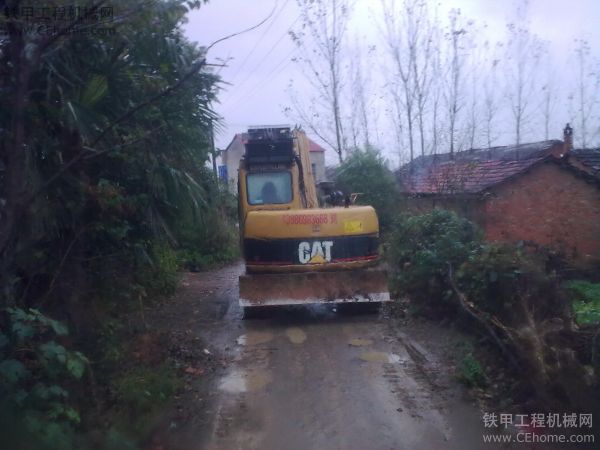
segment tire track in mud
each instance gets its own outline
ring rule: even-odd
[[[254,393],[266,387],[271,381],[268,370],[270,359],[277,348],[269,344],[272,338],[246,334],[237,339],[238,348],[232,369],[221,381],[219,389],[224,392],[221,399],[213,428],[210,449],[226,450],[240,448],[246,449],[261,448],[265,426],[265,413],[261,411],[260,404],[254,403]],[[241,368],[249,368],[247,371]]]
[[[392,324],[388,323],[385,330],[386,341],[392,342],[398,353],[406,356],[401,365],[394,365],[388,364],[384,365],[384,376],[390,385],[392,393],[396,395],[400,403],[404,405],[406,409],[401,409],[397,412],[407,414],[412,418],[422,423],[430,424],[432,428],[438,431],[443,441],[448,441],[453,433],[452,428],[445,417],[447,399],[444,392],[446,388],[439,381],[437,375],[439,368],[431,362],[433,358],[418,344],[409,341],[406,335],[393,328]]]

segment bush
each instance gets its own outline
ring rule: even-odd
[[[180,386],[180,383],[176,376],[174,370],[169,367],[163,366],[164,367],[153,368],[141,367],[135,368],[113,381],[112,385],[119,401],[134,418],[154,411],[166,402]]]
[[[473,225],[449,212],[438,210],[425,215],[402,218],[394,231],[389,256],[393,284],[419,306],[429,306],[429,311],[466,318],[469,330],[478,332],[501,351],[505,359],[528,386],[532,395],[543,405],[582,408],[589,407],[591,386],[595,381],[586,372],[577,358],[573,342],[575,338],[572,309],[549,258],[551,254],[540,249],[528,251],[521,246],[484,243]],[[482,382],[480,367],[472,353],[466,352],[459,368],[459,374],[467,384],[475,385]],[[579,290],[588,297],[596,292],[595,286],[578,284]],[[593,320],[588,309],[582,310],[583,320]],[[586,309],[595,303],[585,301]],[[461,311],[464,315],[456,316],[455,311]],[[581,383],[572,383],[575,378]]]
[[[169,244],[165,242],[157,242],[152,245],[150,261],[143,265],[138,277],[140,283],[144,288],[146,294],[152,297],[163,295],[171,295],[175,290],[179,279],[178,272],[179,264],[177,254]]]
[[[180,268],[193,271],[204,270],[216,265],[232,261],[239,257],[239,241],[237,229],[237,201],[235,196],[230,193],[222,186],[214,185],[210,187],[211,191],[210,199],[211,209],[203,212],[202,217],[184,217],[180,222],[176,230],[178,244],[177,255]]]
[[[417,216],[403,216],[396,224],[391,236],[388,258],[391,271],[391,282],[394,290],[408,296],[414,301],[426,305],[450,306],[453,294],[447,279],[449,267],[457,268],[475,254],[481,244],[481,235],[473,224],[451,212],[443,210],[435,210],[430,213]]]
[[[28,448],[68,449],[73,447],[74,428],[80,421],[80,416],[70,397],[70,387],[77,384],[84,374],[88,360],[80,353],[69,350],[60,343],[69,333],[65,325],[42,314],[36,309],[7,308],[0,320],[3,330],[0,334],[0,434],[6,448]]]
[[[182,382],[178,379],[175,371],[170,367],[165,365],[157,367],[136,367],[112,380],[111,385],[121,411],[115,419],[109,434],[114,435],[106,437],[108,442],[115,441],[120,444],[129,441],[138,441],[146,435],[152,425],[154,416],[161,408],[175,393],[182,386]]]
[[[479,361],[474,354],[474,346],[469,342],[465,341],[458,344],[457,347],[457,354],[459,357],[456,375],[459,381],[469,387],[480,387],[487,384],[485,373]]]
[[[525,251],[522,247],[508,244],[498,244],[491,243],[480,246],[477,252],[467,259],[457,272],[457,279],[466,296],[486,313],[495,315],[512,325],[520,324],[527,325],[523,308],[530,310],[533,319],[542,321],[552,317],[570,318],[572,314],[563,292],[560,288],[559,279],[556,273],[547,270],[547,255],[544,251],[534,252]]]
[[[386,232],[392,224],[399,205],[399,197],[397,185],[393,174],[387,167],[386,161],[375,151],[362,151],[356,150],[348,156],[338,169],[335,181],[337,188],[348,194],[353,193],[362,193],[358,197],[356,204],[370,205],[374,207],[377,212],[381,229]]]
[[[595,325],[600,324],[600,283],[596,283],[580,280],[573,280],[565,283],[565,286],[572,297],[574,310],[577,322],[583,325]]]

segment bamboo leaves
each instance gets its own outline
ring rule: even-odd
[[[100,100],[106,95],[108,88],[107,80],[105,76],[99,75],[93,75],[86,85],[81,95],[81,104],[87,107],[92,107]]]

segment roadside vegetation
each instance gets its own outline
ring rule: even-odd
[[[383,234],[391,286],[395,297],[405,299],[407,312],[436,320],[451,321],[474,337],[456,349],[458,379],[470,387],[485,388],[492,381],[483,367],[501,367],[516,381],[505,395],[514,395],[519,403],[560,408],[569,407],[585,410],[591,408],[598,393],[599,343],[598,332],[600,296],[599,284],[587,281],[566,279],[570,273],[560,256],[544,248],[513,244],[499,244],[486,242],[482,233],[474,224],[450,211],[436,209],[424,214],[410,214],[400,207],[397,191],[381,182],[368,185],[363,174],[379,172],[379,179],[385,179],[386,163],[374,154],[355,152],[342,165],[337,178],[347,191],[360,192],[362,188],[388,226],[388,233]]]
[[[337,167],[335,183],[337,188],[348,194],[353,193],[359,194],[355,204],[372,205],[377,210],[381,231],[385,233],[391,229],[399,204],[398,187],[395,179],[385,160],[376,149],[370,148],[366,150],[356,149]]]
[[[166,1],[143,4],[128,0],[113,6],[120,19],[110,23],[115,33],[43,35],[19,33],[25,23],[12,16],[5,19],[11,37],[0,40],[0,250],[0,432],[5,447],[26,449],[113,448],[127,443],[134,447],[151,415],[178,388],[173,369],[157,361],[141,362],[132,357],[140,332],[146,332],[143,311],[157,299],[174,293],[180,268],[201,269],[235,258],[237,245],[232,198],[205,167],[210,146],[210,128],[216,119],[210,105],[217,99],[219,79],[206,63],[206,49],[189,43],[179,28],[189,8],[199,7],[202,2]],[[83,16],[69,25],[76,27]]]
[[[409,298],[414,311],[432,318],[452,318],[466,330],[474,334],[482,347],[499,358],[519,382],[521,402],[556,407],[571,407],[582,410],[593,406],[591,393],[598,388],[596,374],[598,363],[595,349],[598,333],[592,334],[579,327],[593,320],[595,303],[591,298],[577,300],[560,285],[563,281],[560,268],[554,265],[556,257],[544,249],[485,242],[473,224],[449,211],[435,210],[426,214],[400,217],[389,243],[389,259],[392,285],[398,294]],[[469,385],[483,385],[484,376],[473,352],[464,352],[458,376]],[[587,283],[569,282],[570,291],[589,294],[594,292]]]
[[[565,283],[565,287],[573,300],[573,305],[577,322],[581,325],[600,325],[600,283],[593,283],[589,281],[581,280],[572,280]]]

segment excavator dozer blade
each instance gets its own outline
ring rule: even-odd
[[[352,270],[296,273],[247,274],[239,277],[239,302],[241,306],[246,307],[324,303],[350,303],[383,302],[390,301],[386,272],[380,268],[365,268]]]

